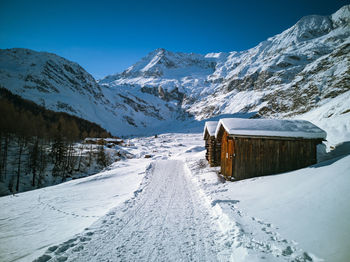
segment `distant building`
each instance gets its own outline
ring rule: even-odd
[[[106,145],[111,144],[115,145],[119,145],[123,143],[123,140],[119,138],[85,138],[84,141],[85,144],[93,144]]]
[[[215,132],[217,127],[218,121],[207,121],[204,128],[203,137],[205,141],[206,153],[206,158],[212,167],[221,165],[220,164],[220,151],[221,147],[220,143],[217,143],[215,136]]]
[[[221,119],[218,124],[215,133],[216,141],[221,144],[221,172],[224,177],[229,180],[237,180],[278,173],[289,171],[305,167],[317,163],[316,150],[316,146],[326,139],[326,132],[309,122],[302,120],[253,119],[247,119],[231,118],[229,119]]]

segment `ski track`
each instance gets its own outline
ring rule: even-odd
[[[57,246],[50,247],[43,256],[39,257],[36,261],[163,261],[217,261],[220,250],[219,244],[221,236],[217,223],[196,191],[192,182],[186,174],[184,161],[178,160],[164,160],[154,162],[148,170],[140,189],[135,192],[135,197],[125,202],[123,206],[110,212],[90,228],[86,229],[83,233]]]

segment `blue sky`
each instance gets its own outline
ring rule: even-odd
[[[350,1],[332,0],[328,1],[316,0],[251,0],[231,1],[217,0],[185,1],[181,0],[173,1],[146,1],[142,0],[108,1],[101,0],[97,1],[51,0],[39,1],[0,0],[0,48],[20,47],[55,53],[80,64],[97,79],[101,78],[107,75],[122,71],[156,48],[164,48],[171,51],[203,53],[226,51],[237,51],[249,49],[269,37],[279,33],[296,23],[301,17],[311,14],[329,15]]]

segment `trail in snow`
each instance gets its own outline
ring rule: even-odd
[[[216,261],[220,252],[220,234],[217,223],[206,206],[198,193],[194,190],[192,182],[186,173],[184,162],[179,160],[155,161],[151,166],[140,189],[135,193],[135,197],[108,215],[82,234],[57,246],[50,247],[47,251],[38,261],[62,261],[66,260],[71,261],[176,261]]]
[[[349,233],[349,156],[333,160],[310,167],[278,175],[257,178],[231,183],[223,183],[217,175],[219,168],[210,168],[204,157],[204,149],[201,134],[164,134],[157,137],[131,139],[128,149],[136,158],[117,162],[107,170],[94,176],[68,182],[55,186],[7,197],[1,198],[0,227],[0,261],[30,261],[47,250],[37,261],[189,261],[237,261],[241,262],[274,261],[292,261],[296,262],[321,261],[347,261],[349,246],[346,240]],[[145,158],[151,151],[152,159]]]

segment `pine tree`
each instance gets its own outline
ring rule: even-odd
[[[100,166],[105,167],[108,165],[107,157],[105,153],[104,147],[103,145],[99,145],[98,147],[97,162]]]
[[[93,149],[91,144],[90,147],[88,154],[89,154],[88,167],[90,167],[92,163],[93,153]]]
[[[84,147],[84,146],[82,143],[79,147],[79,158],[77,171],[80,171],[82,159],[82,154]]]
[[[39,139],[37,138],[36,137],[33,145],[30,151],[29,160],[29,167],[32,174],[32,185],[34,188],[37,172],[37,171],[39,164]]]
[[[16,133],[17,137],[18,154],[17,163],[17,175],[16,188],[16,192],[19,192],[19,187],[21,174],[22,162],[22,156],[27,145],[29,138],[32,134],[31,133],[31,128],[33,116],[30,112],[19,112],[18,120],[18,128]]]
[[[44,181],[44,173],[47,166],[47,155],[45,149],[45,141],[44,141],[40,144],[39,149],[39,166],[38,170],[39,172],[37,182],[37,187],[40,187],[42,184],[43,179]]]

